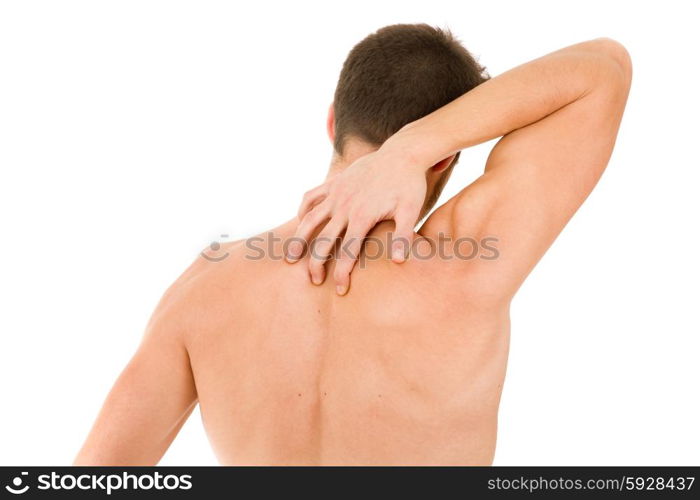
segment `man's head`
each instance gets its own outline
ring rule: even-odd
[[[383,142],[405,125],[420,118],[445,105],[488,79],[484,70],[461,44],[449,32],[423,24],[398,24],[385,27],[368,36],[353,48],[345,61],[341,71],[328,121],[328,129],[335,151],[335,164],[348,165],[361,154],[379,148]],[[438,164],[428,174],[427,210],[436,201],[459,155]]]

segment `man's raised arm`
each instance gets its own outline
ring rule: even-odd
[[[365,228],[356,218],[390,218],[396,221],[395,245],[405,239],[410,241],[423,199],[419,199],[415,187],[429,168],[458,151],[494,138],[505,136],[492,151],[482,182],[493,196],[494,218],[502,223],[488,229],[503,233],[507,237],[521,233],[530,235],[522,248],[514,248],[521,261],[511,273],[514,286],[524,277],[593,187],[609,159],[626,101],[631,79],[630,58],[623,46],[612,40],[603,38],[572,45],[512,69],[480,85],[447,105],[404,127],[390,138],[375,152],[363,157],[314,191],[314,200],[301,210],[306,221],[320,219],[313,213],[321,207],[330,213],[330,226]],[[470,214],[461,211],[465,195],[449,201],[449,210],[438,209],[454,227],[444,229],[458,234]],[[334,276],[340,290],[347,290],[355,255],[341,254]],[[347,230],[345,239],[363,239],[367,232]],[[391,217],[385,217],[387,199],[392,200]],[[538,218],[534,225],[527,225],[534,218]]]

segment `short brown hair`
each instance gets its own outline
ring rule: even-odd
[[[405,125],[422,117],[450,102],[488,79],[485,70],[449,31],[432,27],[426,24],[398,24],[384,27],[366,37],[353,48],[344,63],[334,96],[335,130],[334,149],[342,157],[345,141],[352,136],[378,147],[387,139]]]

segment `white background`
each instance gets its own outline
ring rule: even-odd
[[[531,276],[513,303],[512,349],[500,415],[500,432],[495,465],[700,464],[698,383],[700,374],[698,194],[698,30],[688,2],[438,2],[193,2],[7,1],[0,5],[0,464],[68,464],[73,459],[113,381],[136,347],[147,320],[161,293],[212,239],[245,237],[291,218],[304,190],[321,182],[332,151],[325,135],[325,118],[342,61],[354,43],[382,25],[419,21],[450,28],[494,75],[559,47],[603,35],[625,43],[633,58],[635,74],[628,107],[611,163],[599,186]],[[215,464],[196,411],[161,463],[165,464]],[[444,195],[449,197],[479,174],[490,144],[467,150]]]

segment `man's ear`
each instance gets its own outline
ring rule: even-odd
[[[437,163],[432,167],[432,171],[437,172],[441,172],[445,170],[452,164],[454,160],[456,155],[452,155]]]
[[[328,112],[327,121],[327,132],[331,142],[333,143],[335,140],[335,123],[334,104],[335,103],[331,102]]]

